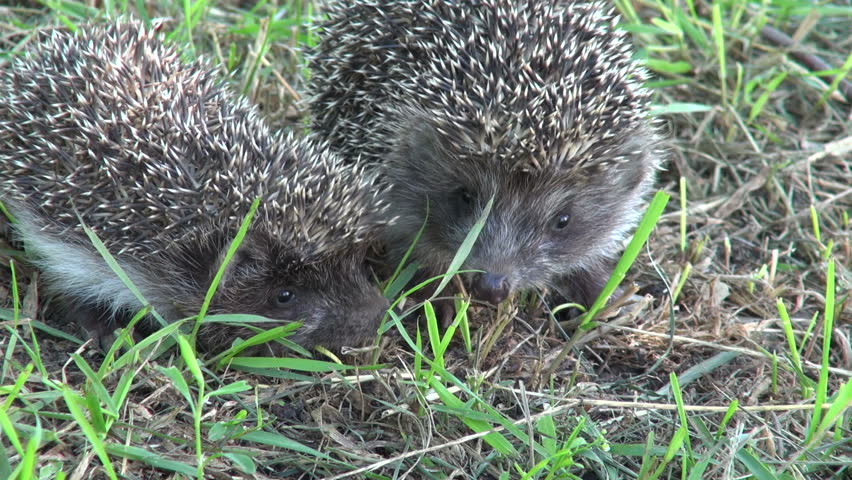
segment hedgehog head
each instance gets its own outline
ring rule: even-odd
[[[400,217],[395,224],[387,227],[388,245],[408,246],[406,240],[427,218],[427,225],[415,251],[415,259],[432,271],[444,271],[487,204],[493,198],[492,208],[463,268],[484,272],[473,276],[474,293],[481,299],[498,302],[514,290],[538,287],[558,287],[555,280],[580,270],[594,268],[599,259],[611,257],[637,219],[645,193],[653,180],[655,151],[646,147],[657,138],[649,126],[639,126],[628,136],[595,146],[601,152],[594,162],[567,168],[529,168],[529,151],[506,157],[478,141],[484,134],[481,129],[459,128],[424,112],[410,116],[411,122],[401,126],[395,145],[385,162],[383,170],[391,187],[390,200]]]
[[[215,312],[248,312],[274,319],[304,322],[291,339],[308,348],[318,344],[331,348],[346,345],[359,345],[373,340],[380,318],[389,305],[370,279],[364,262],[367,246],[382,226],[388,224],[387,205],[375,176],[364,174],[360,168],[343,164],[318,141],[288,139],[275,143],[283,147],[271,162],[248,161],[240,163],[260,167],[241,170],[240,174],[213,182],[220,187],[227,186],[226,198],[245,207],[252,200],[246,193],[250,192],[262,200],[252,225],[236,253],[227,266],[211,308]],[[208,285],[223,259],[229,242],[222,241],[220,229],[204,243],[213,243],[212,253],[220,259],[202,273],[199,285]],[[290,162],[299,162],[299,168],[287,168]],[[219,341],[215,333],[211,337],[214,343]],[[236,207],[235,212],[248,210]]]
[[[232,159],[238,167],[217,172],[204,188],[216,189],[217,202],[230,216],[203,223],[186,238],[158,250],[168,264],[182,273],[173,277],[191,279],[193,294],[182,298],[181,311],[194,312],[200,307],[208,286],[220,268],[244,214],[256,197],[262,201],[245,236],[227,265],[210,308],[212,312],[245,312],[287,322],[300,320],[304,324],[291,338],[306,347],[321,344],[330,348],[364,343],[373,340],[380,320],[388,304],[368,275],[364,259],[368,244],[388,221],[387,204],[374,175],[366,175],[357,167],[344,164],[319,141],[281,137],[256,151],[248,146],[257,143],[243,142],[236,154],[248,157]],[[213,328],[204,333],[213,345],[227,340]]]
[[[363,345],[374,339],[382,315],[388,307],[388,302],[374,285],[364,265],[364,248],[358,244],[327,251],[306,260],[302,253],[267,231],[252,229],[243,239],[239,248],[227,264],[210,306],[210,313],[249,313],[284,322],[301,322],[302,326],[289,338],[307,349],[319,344],[329,348]],[[179,253],[171,251],[172,258],[167,261],[170,268],[178,268],[181,275],[174,276],[190,282],[188,290],[195,294],[181,297],[178,309],[187,314],[198,311],[203,301],[206,290],[224,260],[231,239],[211,230],[204,238],[202,244]],[[253,332],[210,326],[203,330],[201,338],[210,346],[228,344],[237,336],[245,338]],[[198,262],[198,257],[216,258],[216,262]],[[280,353],[273,344],[271,353]]]
[[[384,125],[389,125],[384,166],[396,211],[412,218],[389,230],[400,233],[430,215],[417,258],[424,263],[441,259],[431,268],[440,271],[453,256],[491,198],[493,208],[463,268],[483,271],[472,278],[473,291],[479,298],[498,303],[512,291],[537,287],[559,288],[558,280],[578,271],[596,268],[601,259],[609,259],[636,221],[644,193],[650,188],[660,157],[656,129],[646,114],[651,94],[642,86],[646,74],[634,61],[624,33],[612,28],[616,18],[599,5],[562,7],[550,2],[518,3],[495,0],[468,9],[450,8],[459,18],[449,18],[443,39],[434,42],[414,98],[395,98],[382,111]]]

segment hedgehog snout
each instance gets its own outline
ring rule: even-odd
[[[485,272],[476,274],[473,279],[472,292],[475,298],[486,301],[495,305],[500,303],[507,298],[511,290],[511,286],[506,275],[497,274],[489,272]]]

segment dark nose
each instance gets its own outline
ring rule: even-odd
[[[507,298],[510,292],[510,286],[507,277],[503,275],[488,273],[477,274],[474,280],[473,291],[474,296],[478,299],[486,301],[493,304],[498,304]]]

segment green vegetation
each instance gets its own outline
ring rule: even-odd
[[[540,294],[524,292],[494,310],[456,297],[457,315],[442,326],[435,297],[418,305],[404,288],[415,272],[401,265],[383,287],[395,303],[373,348],[337,357],[328,352],[309,354],[295,346],[292,358],[245,358],[240,353],[253,344],[286,337],[295,325],[263,331],[262,319],[241,315],[204,315],[166,326],[143,340],[124,330],[106,354],[75,336],[79,331],[55,318],[39,290],[38,276],[0,218],[0,478],[261,478],[726,479],[840,479],[852,477],[852,272],[852,116],[852,50],[849,3],[813,3],[802,0],[730,1],[619,0],[615,3],[655,79],[656,115],[671,134],[669,161],[659,183],[661,190],[608,286],[607,295],[578,318],[566,321]],[[306,74],[298,47],[314,42],[309,26],[320,14],[314,5],[300,0],[221,1],[111,0],[92,2],[45,0],[0,7],[0,69],[29,45],[34,30],[78,25],[89,18],[126,15],[161,24],[169,40],[186,46],[185,56],[207,55],[276,127],[300,130],[305,109],[298,96]],[[199,321],[257,323],[259,335],[216,356],[197,356],[194,342]],[[475,230],[459,251],[450,274],[460,267],[476,236]],[[430,281],[447,284],[454,278],[446,274]]]

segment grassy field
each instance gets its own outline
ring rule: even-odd
[[[50,304],[39,293],[38,272],[27,265],[23,246],[8,240],[8,224],[0,220],[0,478],[126,478],[615,479],[852,479],[852,225],[852,29],[852,6],[847,2],[813,4],[804,0],[728,1],[616,1],[641,56],[654,73],[655,109],[670,136],[669,157],[658,188],[671,197],[644,243],[627,249],[636,256],[623,281],[623,292],[588,323],[555,321],[536,294],[521,295],[498,307],[466,306],[450,328],[442,332],[428,306],[411,305],[389,317],[386,331],[374,347],[345,355],[260,359],[196,356],[188,344],[166,330],[138,343],[125,335],[105,354],[83,339],[80,331],[51,314]],[[35,30],[81,24],[89,18],[126,14],[143,20],[166,19],[162,28],[187,54],[209,56],[233,85],[260,106],[271,126],[301,130],[305,107],[299,96],[306,73],[299,48],[315,41],[308,26],[322,14],[314,5],[298,1],[72,1],[46,0],[0,6],[0,69],[29,45]]]

